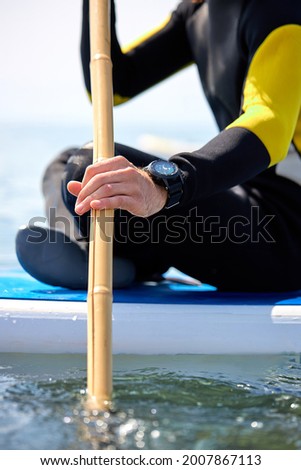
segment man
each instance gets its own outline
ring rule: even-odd
[[[116,104],[124,102],[193,62],[197,65],[204,90],[221,132],[201,149],[172,156],[167,163],[131,148],[116,144],[116,158],[91,165],[91,149],[70,151],[71,157],[61,156],[48,169],[48,180],[63,182],[63,199],[66,207],[80,222],[82,232],[87,232],[89,209],[116,208],[114,253],[121,264],[121,286],[163,272],[171,265],[222,290],[243,290],[247,291],[288,290],[301,288],[301,186],[292,179],[281,176],[279,162],[285,159],[290,149],[296,155],[301,153],[301,11],[296,1],[254,0],[221,0],[193,1],[187,0],[182,2],[162,26],[126,51],[121,51],[116,34],[114,5],[112,4],[112,41],[113,85]],[[28,243],[30,228],[19,232],[17,239],[17,252],[21,263],[29,272],[45,282],[77,288],[70,267],[61,274],[60,262],[52,262],[51,274],[41,267],[41,259],[47,253],[54,260],[57,247],[51,247],[47,236],[42,243]],[[90,93],[88,1],[84,1],[81,51],[86,86]],[[82,277],[81,287],[86,285],[86,253],[74,242],[69,254],[64,250],[63,260],[72,260],[72,249],[85,259],[81,262],[74,256],[75,264]],[[53,165],[60,165],[61,169],[54,179]],[[189,109],[183,110],[183,127]]]

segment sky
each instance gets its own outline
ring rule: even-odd
[[[14,235],[20,225],[26,223],[33,216],[44,214],[41,192],[41,179],[47,164],[61,150],[70,146],[81,145],[92,138],[92,107],[85,91],[80,62],[81,0],[0,0],[0,176],[2,183],[0,187],[0,260],[15,263]],[[116,140],[152,153],[156,155],[171,155],[179,151],[198,148],[216,133],[216,127],[201,90],[196,68],[192,66],[121,106],[114,108],[114,133]],[[121,44],[126,44],[161,23],[177,4],[178,0],[116,0],[118,34]]]
[[[91,106],[86,94],[82,76],[79,51],[81,23],[81,0],[0,0],[0,53],[1,59],[0,82],[0,122],[33,122],[78,125],[90,123],[92,118]],[[202,93],[195,66],[192,66],[126,104],[114,109],[115,119],[132,123],[138,122],[176,123],[183,122],[183,124],[197,123],[213,126],[213,121]],[[153,0],[149,2],[138,0],[116,0],[118,24],[118,35],[122,44],[127,43],[154,26],[160,23],[177,4],[177,0]],[[187,103],[189,103],[189,113],[187,113]]]

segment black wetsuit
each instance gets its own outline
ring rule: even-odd
[[[221,132],[203,147],[193,152],[182,153],[171,157],[185,173],[184,193],[179,205],[147,219],[142,219],[117,211],[115,252],[133,259],[141,276],[163,271],[172,265],[205,282],[212,283],[221,289],[240,290],[284,290],[301,288],[301,186],[290,179],[279,175],[278,163],[286,157],[290,147],[296,155],[301,152],[301,8],[298,0],[208,0],[197,4],[187,0],[182,2],[162,26],[127,51],[121,50],[116,34],[114,5],[112,5],[112,49],[114,93],[116,104],[127,100],[157,83],[191,63],[196,63],[205,93]],[[90,92],[88,2],[84,0],[81,53],[86,86]],[[136,165],[143,166],[155,157],[117,144],[116,153],[124,155]],[[189,113],[189,103],[185,112]]]

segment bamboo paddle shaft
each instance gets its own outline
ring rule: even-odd
[[[89,253],[88,291],[88,393],[91,406],[96,409],[107,409],[110,403],[112,391],[112,262],[113,220],[114,214],[113,210],[99,211],[91,210],[90,246]],[[110,0],[90,0],[90,29],[91,59],[90,63],[93,115],[93,162],[114,156],[113,121],[112,105],[113,101],[112,84],[112,65],[110,55]]]

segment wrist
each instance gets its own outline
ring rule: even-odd
[[[168,192],[166,188],[155,183],[154,183],[157,189],[157,191],[160,203],[160,209],[158,210],[161,210],[165,208],[168,201]]]
[[[167,209],[175,206],[179,203],[183,193],[183,176],[181,171],[175,163],[173,162],[161,160],[155,160],[142,170],[144,170],[150,176],[154,183],[165,190],[165,195],[161,190],[161,194],[165,196],[165,203],[163,207]]]

